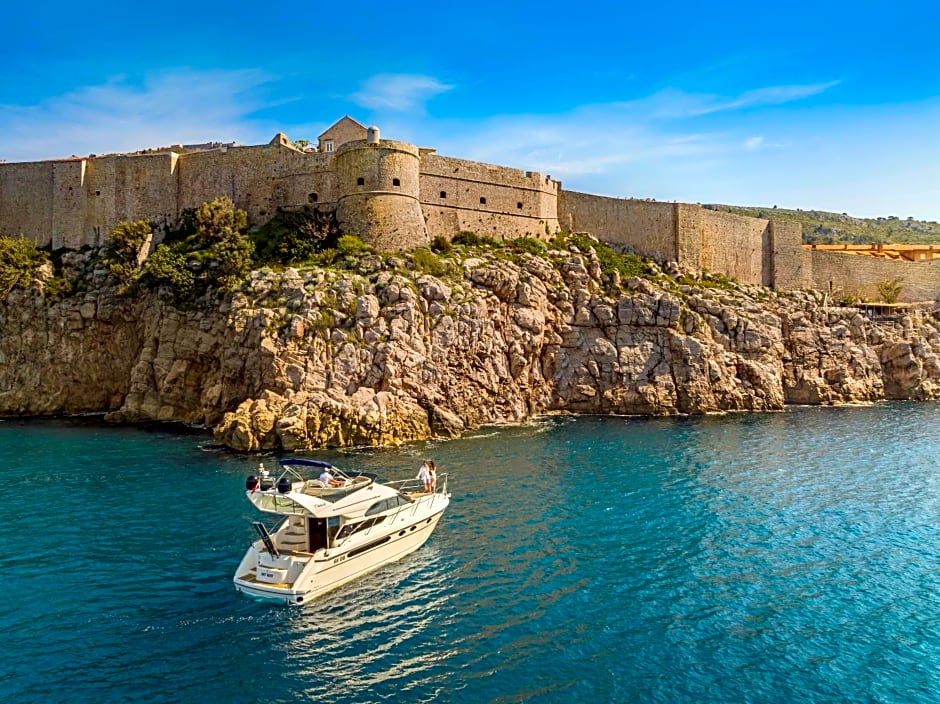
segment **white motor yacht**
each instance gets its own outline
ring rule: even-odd
[[[294,458],[280,461],[282,472],[275,478],[265,471],[249,476],[246,482],[246,497],[261,511],[282,517],[271,531],[260,521],[253,523],[259,536],[248,549],[235,572],[234,585],[238,591],[256,597],[301,604],[383,565],[401,558],[416,550],[429,538],[449,503],[446,474],[437,475],[437,487],[428,493],[417,479],[382,483],[371,473],[343,471],[326,462]],[[305,478],[313,470],[319,477],[325,469],[332,477],[328,483],[318,478]]]

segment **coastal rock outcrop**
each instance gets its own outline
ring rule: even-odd
[[[605,272],[594,252],[574,249],[498,256],[477,252],[445,258],[446,271],[410,272],[407,255],[365,258],[347,270],[262,270],[216,307],[181,311],[150,293],[128,298],[106,288],[55,301],[38,290],[14,290],[0,306],[0,415],[22,416],[104,412],[112,422],[175,421],[212,427],[216,443],[240,450],[300,450],[328,446],[383,445],[432,437],[452,437],[481,424],[520,422],[538,413],[666,414],[780,410],[787,404],[830,404],[940,398],[940,324],[928,313],[877,325],[853,308],[830,308],[813,292],[782,292],[674,273],[621,279],[616,272]]]

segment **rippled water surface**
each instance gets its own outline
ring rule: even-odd
[[[394,450],[321,455],[338,464],[375,471],[390,479],[413,476],[425,454],[449,472],[453,503],[430,541],[418,552],[311,604],[295,608],[258,603],[234,592],[230,579],[260,517],[243,496],[244,479],[258,461],[203,450],[204,436],[59,422],[0,422],[3,545],[0,578],[6,600],[0,619],[0,702],[521,702],[939,702],[940,689],[940,405],[894,404],[870,408],[794,409],[784,413],[693,419],[582,418],[545,420],[523,428],[486,430],[459,441]]]

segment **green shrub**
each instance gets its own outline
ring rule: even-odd
[[[897,302],[903,289],[903,279],[890,279],[877,282],[877,289],[883,301],[890,304]]]
[[[440,236],[436,236],[432,240],[429,246],[432,252],[439,254],[450,254],[453,250],[451,242],[444,237]]]
[[[523,237],[509,241],[506,246],[519,251],[526,252],[535,255],[540,256],[546,253],[547,247],[545,243],[537,239],[529,237]]]
[[[0,235],[0,297],[5,298],[13,288],[18,287],[26,288],[38,277],[41,265],[48,261],[48,255],[39,249],[31,242],[25,239]]]
[[[644,259],[638,255],[632,254],[621,254],[613,250],[609,245],[578,234],[571,234],[566,237],[566,244],[574,244],[579,250],[584,251],[593,248],[600,263],[602,271],[608,275],[615,271],[619,273],[621,279],[633,277],[644,277],[649,275],[649,269]]]
[[[481,244],[481,237],[474,232],[470,231],[460,231],[453,237],[451,241],[453,245],[478,246]]]
[[[373,249],[359,237],[354,235],[344,235],[338,238],[336,248],[342,256],[350,255],[358,255],[370,253]]]
[[[74,287],[72,282],[68,279],[64,277],[54,277],[45,282],[44,288],[44,294],[50,298],[59,299],[63,298],[72,293]]]
[[[152,228],[149,222],[142,220],[131,222],[121,222],[111,230],[109,243],[105,251],[103,259],[110,272],[117,280],[120,286],[125,290],[133,284],[140,272],[139,258],[142,249],[148,238],[152,236]]]
[[[676,282],[680,285],[687,285],[708,288],[716,288],[726,290],[733,290],[736,286],[736,282],[731,278],[719,273],[703,271],[700,276],[685,274],[679,277]]]
[[[447,273],[448,268],[430,249],[424,248],[417,248],[412,253],[412,257],[415,270],[424,273],[430,274],[434,276],[440,276]]]
[[[190,300],[194,295],[196,283],[195,274],[188,268],[186,255],[173,249],[172,245],[160,244],[148,258],[144,265],[141,279],[141,283],[160,292],[164,297],[182,302]]]
[[[333,213],[324,213],[316,209],[306,208],[302,211],[280,212],[262,226],[252,229],[250,237],[255,247],[255,261],[260,265],[271,264],[286,266],[310,261],[323,250],[335,248],[339,238],[339,228]]]
[[[161,290],[161,294],[179,303],[190,303],[214,289],[231,290],[246,277],[252,268],[253,244],[244,233],[247,226],[247,214],[235,208],[231,200],[222,196],[186,214],[179,230],[161,244],[146,261],[140,280],[143,285]]]

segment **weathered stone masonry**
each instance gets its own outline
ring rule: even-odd
[[[503,238],[550,236],[560,229],[590,232],[603,240],[625,246],[661,262],[673,260],[686,269],[716,271],[743,282],[785,289],[813,288],[872,297],[878,280],[901,279],[903,300],[934,299],[940,292],[940,272],[936,266],[907,262],[870,262],[827,252],[802,250],[800,228],[796,223],[738,216],[692,205],[606,197],[563,190],[560,182],[542,174],[448,157],[404,142],[381,139],[377,128],[366,128],[346,116],[319,137],[319,152],[302,152],[280,133],[267,145],[239,147],[230,145],[38,162],[0,164],[0,233],[26,237],[41,246],[76,248],[100,245],[119,221],[147,219],[159,227],[175,225],[183,209],[226,195],[256,223],[263,223],[279,210],[311,206],[335,213],[344,231],[358,235],[380,250],[390,251],[424,244],[438,236],[450,238],[461,229]]]

